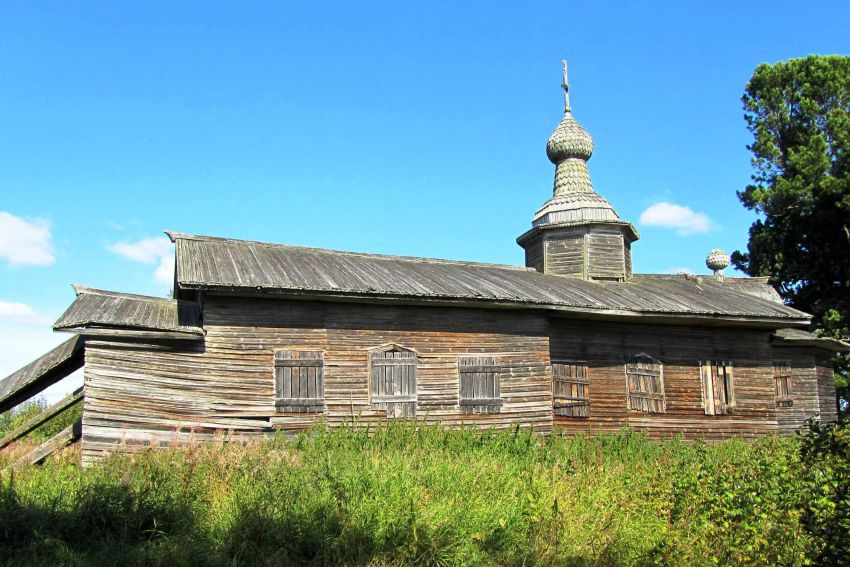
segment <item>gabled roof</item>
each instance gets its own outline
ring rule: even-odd
[[[54,325],[54,330],[75,331],[86,329],[113,329],[169,332],[193,335],[202,335],[203,331],[199,325],[200,309],[197,303],[172,299],[113,292],[74,285],[77,297]]]
[[[772,289],[763,280],[663,275],[635,275],[629,282],[600,282],[538,273],[531,268],[444,260],[344,252],[287,245],[190,235],[168,232],[176,247],[177,289],[243,293],[267,293],[313,297],[348,297],[374,301],[390,300],[421,301],[538,308],[605,316],[655,316],[757,321],[790,325],[809,323],[809,315],[782,304]]]
[[[76,336],[71,338],[7,377],[0,382],[0,413],[7,411],[22,402],[39,393],[81,367],[84,362],[83,340]]]

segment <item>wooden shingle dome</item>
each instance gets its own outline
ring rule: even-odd
[[[593,152],[593,138],[573,117],[569,100],[566,61],[564,61],[564,115],[547,142],[547,157],[556,167],[552,198],[545,202],[533,217],[531,229],[516,240],[526,251],[526,265],[548,274],[572,276],[592,280],[607,280],[624,281],[630,278],[632,273],[630,249],[631,243],[638,239],[638,233],[630,223],[621,220],[611,204],[594,190],[587,164]]]

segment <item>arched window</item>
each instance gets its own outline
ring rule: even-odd
[[[370,391],[372,410],[386,411],[387,418],[396,418],[415,417],[417,402],[417,369],[418,357],[414,351],[395,345],[386,345],[370,352]]]

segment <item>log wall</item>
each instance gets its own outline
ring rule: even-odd
[[[204,314],[204,341],[166,341],[89,337],[86,342],[85,391],[82,450],[84,463],[94,462],[109,450],[123,450],[139,446],[209,439],[224,431],[239,436],[270,435],[280,430],[295,432],[317,424],[381,424],[388,415],[370,400],[370,359],[380,349],[409,349],[416,353],[416,420],[453,426],[510,427],[518,423],[545,434],[553,428],[570,433],[619,430],[627,426],[647,431],[652,437],[676,434],[711,439],[795,431],[810,416],[829,422],[837,417],[831,366],[811,349],[773,347],[770,342],[771,331],[583,321],[548,317],[540,312],[439,307],[385,306],[207,296]],[[275,351],[320,352],[323,361],[324,407],[319,412],[289,411],[275,404]],[[652,407],[663,407],[663,413],[647,413],[628,407],[625,361],[643,353],[661,362],[664,399]],[[552,361],[583,366],[591,402],[587,417],[553,416]],[[482,373],[497,365],[501,403],[485,411],[470,411],[460,403],[460,359],[485,360],[475,372]],[[728,415],[706,415],[703,407],[700,361],[729,361],[734,376],[734,407]],[[787,361],[793,370],[794,406],[777,408],[773,368],[774,361]]]
[[[552,426],[551,368],[549,362],[548,323],[543,313],[434,307],[382,306],[232,298],[208,296],[204,310],[205,344],[145,344],[90,339],[87,343],[83,449],[83,462],[92,462],[119,444],[126,448],[153,443],[166,444],[194,437],[201,440],[223,430],[241,434],[272,434],[275,430],[298,431],[320,422],[337,425],[349,422],[378,424],[386,421],[386,412],[374,410],[369,398],[369,358],[371,351],[392,344],[417,352],[417,419],[429,423],[506,428],[518,423],[546,434]],[[323,351],[325,412],[319,413],[279,413],[275,406],[274,377],[274,352],[278,349]],[[495,358],[500,368],[499,379],[502,401],[498,413],[464,413],[459,403],[459,357],[484,355]]]
[[[819,398],[820,421],[826,423],[834,422],[838,420],[838,411],[836,389],[834,379],[834,374],[832,361],[828,358],[822,356],[822,353],[818,353],[816,359],[816,373]]]
[[[825,411],[822,402],[831,383],[831,366],[828,380],[818,377],[827,372],[816,366],[812,352],[796,352],[802,349],[776,348],[769,343],[771,331],[656,325],[619,324],[555,319],[550,322],[551,358],[587,361],[592,404],[589,418],[554,417],[555,428],[569,432],[615,431],[627,426],[647,431],[652,436],[681,434],[689,438],[719,439],[734,436],[750,437],[777,432],[790,433],[800,427],[807,418],[819,416],[825,421],[834,420],[836,416]],[[642,353],[662,361],[666,411],[662,413],[649,413],[628,409],[624,359]],[[733,371],[735,404],[731,413],[726,415],[706,415],[703,406],[699,361],[731,361]],[[793,408],[777,408],[773,366],[774,360],[788,360],[792,365],[795,401]],[[830,398],[834,401],[834,386]]]

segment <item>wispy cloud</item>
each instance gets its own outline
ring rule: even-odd
[[[132,261],[145,264],[157,265],[153,275],[156,282],[170,286],[173,282],[174,260],[174,248],[170,240],[164,237],[152,237],[133,242],[123,241],[108,246],[109,250]]]
[[[664,201],[653,204],[640,215],[639,223],[646,226],[654,226],[676,230],[678,234],[683,236],[704,233],[711,230],[712,224],[708,216],[704,213],[694,211],[688,207]]]
[[[154,277],[159,283],[170,286],[174,281],[174,277],[175,259],[173,254],[161,257],[159,264],[154,273]]]
[[[14,302],[8,302],[0,300],[0,321],[29,325],[42,325],[51,323],[51,319],[48,317],[39,313],[27,304]]]
[[[11,266],[49,266],[55,262],[51,241],[52,237],[49,220],[43,219],[35,219],[27,220],[4,211],[0,211],[0,259],[4,260]]]

